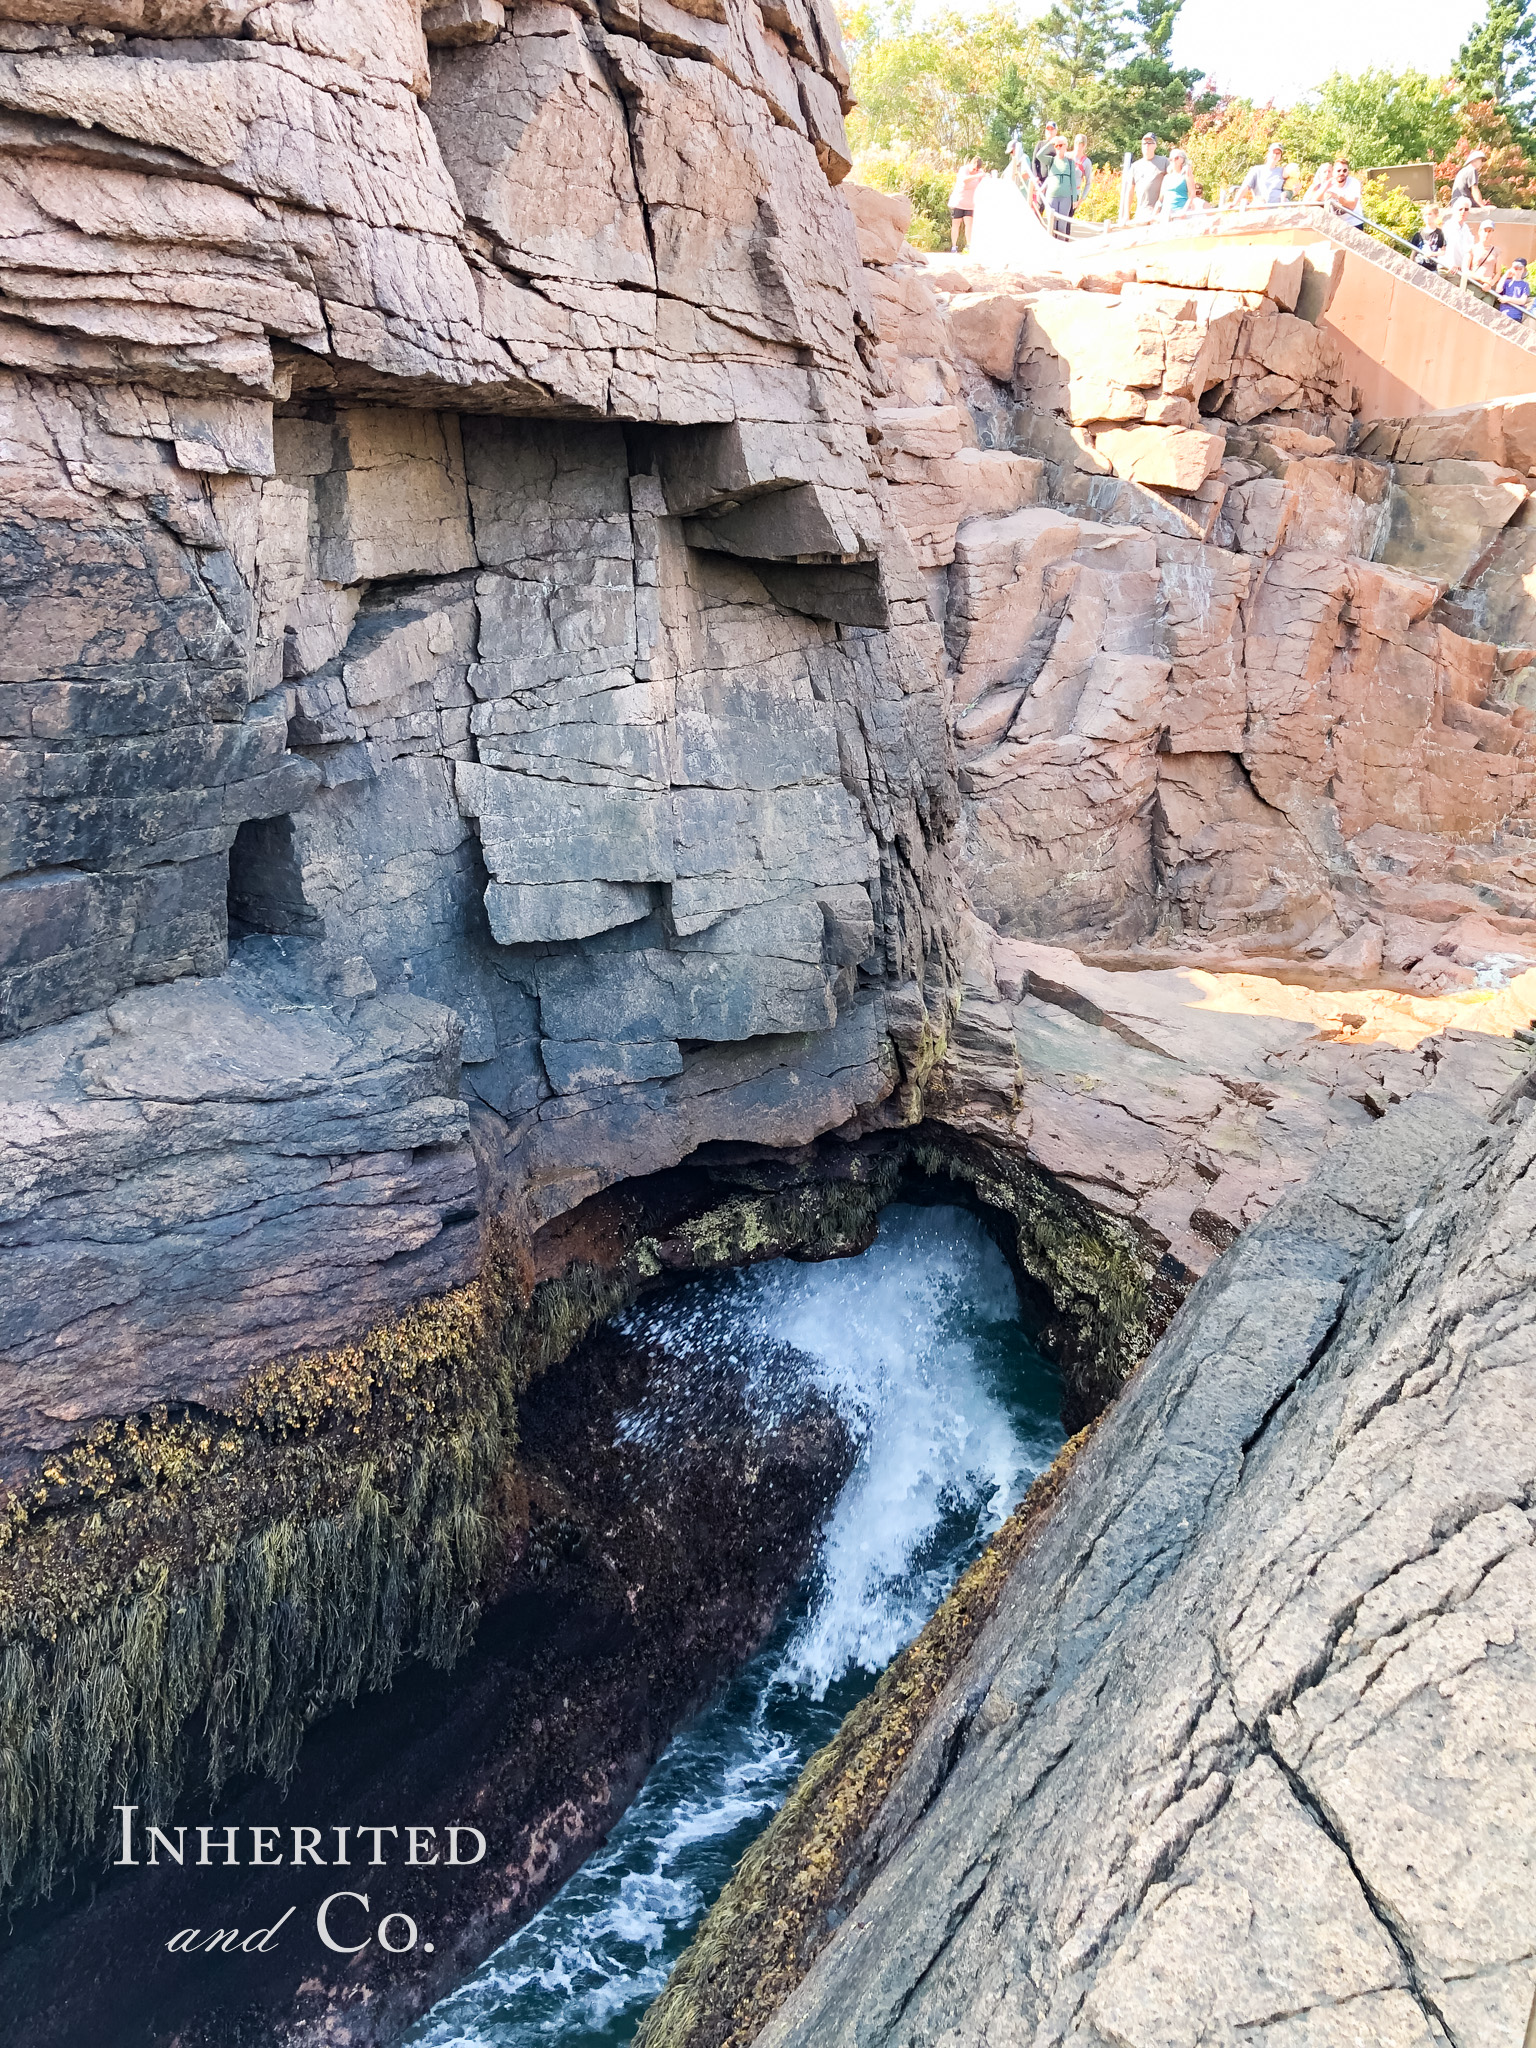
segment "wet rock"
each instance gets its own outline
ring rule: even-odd
[[[1017,2024],[1070,2038],[1194,2042],[1212,2026],[1287,2031],[1291,2014],[1353,2008],[1373,2040],[1518,2039],[1531,2001],[1521,1852],[1508,1850],[1503,1816],[1532,1796],[1517,1700],[1527,1680],[1532,1529],[1522,1471],[1534,1435],[1522,1266],[1531,1126],[1521,1088],[1492,1125],[1424,1099],[1360,1135],[1242,1239],[1200,1289],[1086,1452],[874,1821],[848,1852],[857,1875],[809,1973],[756,2038],[769,2044],[895,2041],[916,2027],[959,2048]],[[679,2007],[661,2007],[648,2042],[700,2039]]]
[[[847,1473],[853,1448],[839,1417],[812,1393],[765,1414],[717,1357],[679,1354],[607,1331],[577,1350],[520,1404],[518,1463],[497,1509],[511,1527],[474,1648],[449,1675],[416,1668],[391,1689],[318,1724],[279,1806],[269,1785],[226,1801],[218,1817],[244,1846],[254,1825],[310,1826],[329,1854],[338,1820],[434,1828],[413,1864],[404,1832],[382,1842],[386,1868],[233,1868],[141,1868],[113,1873],[86,1899],[66,1899],[14,1922],[0,1981],[41,2048],[74,2048],[92,2037],[235,2048],[259,2041],[316,2042],[344,2027],[352,2042],[396,2041],[409,2023],[527,1920],[606,1836],[672,1733],[759,1644],[808,1559],[823,1517]],[[374,1943],[350,1958],[326,1952],[315,1935],[315,1912],[325,1895],[355,1886],[417,1922],[422,1942],[391,1958]],[[165,1929],[190,1924],[267,1927],[291,1906],[295,1914],[268,1953],[197,1958],[166,1954]],[[488,1849],[476,1863],[472,1836],[456,1838],[465,1864],[447,1868],[448,1826],[479,1827]],[[60,1970],[88,1930],[92,1963]],[[194,1825],[206,1812],[194,1792],[183,1810]]]

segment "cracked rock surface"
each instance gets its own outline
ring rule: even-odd
[[[1536,1727],[1531,1714],[1536,1603],[1536,1362],[1531,1263],[1536,1122],[1523,1086],[1489,1129],[1470,1105],[1419,1099],[1333,1153],[1203,1281],[1073,1471],[1063,1501],[960,1671],[862,1846],[862,1893],[798,1990],[759,2038],[765,2048],[1068,2042],[1102,2048],[1246,2041],[1519,2048],[1536,1984]]]

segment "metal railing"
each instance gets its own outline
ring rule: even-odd
[[[1121,220],[1099,223],[1066,216],[1067,235],[1059,235],[1052,223],[1059,218],[1045,209],[1042,189],[1032,176],[1025,182],[1025,196],[1038,223],[1057,240],[1102,241],[1171,227],[1195,229],[1204,224],[1241,218],[1258,226],[1265,216],[1317,210],[1325,227],[1347,226],[1383,243],[1428,276],[1438,276],[1481,310],[1500,313],[1506,301],[1468,275],[1466,268],[1447,267],[1386,225],[1366,218],[1359,225],[1337,213],[1328,213],[1317,201],[1288,200],[1278,205],[1219,203],[1167,214],[1156,211],[1136,219],[1124,218],[1129,196],[1129,169],[1132,159],[1126,155],[1121,171]],[[1536,302],[1536,298],[1521,307],[1530,317],[1520,321],[1506,318],[1502,324],[1509,340],[1536,352]]]

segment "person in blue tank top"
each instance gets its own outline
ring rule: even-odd
[[[1515,257],[1498,280],[1495,290],[1500,309],[1506,316],[1518,323],[1523,323],[1527,306],[1531,297],[1531,286],[1527,274],[1527,263],[1524,257]]]
[[[1167,171],[1164,178],[1161,197],[1161,213],[1165,219],[1189,211],[1192,195],[1192,186],[1186,153],[1177,147],[1171,152]]]

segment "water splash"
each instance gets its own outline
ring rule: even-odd
[[[1501,990],[1507,988],[1514,979],[1528,970],[1532,962],[1523,954],[1494,953],[1479,959],[1474,966],[1474,986],[1479,989]]]
[[[812,1385],[836,1405],[857,1442],[856,1464],[829,1516],[812,1573],[772,1639],[707,1712],[672,1742],[610,1838],[548,1905],[407,2037],[420,2048],[609,2048],[625,2043],[726,1876],[815,1750],[937,1604],[956,1575],[1060,1447],[1059,1385],[1020,1328],[1014,1287],[1000,1251],[966,1211],[888,1209],[875,1245],[857,1259],[810,1266],[781,1261],[694,1285],[625,1321],[677,1364],[620,1423],[628,1437],[660,1444],[698,1412],[721,1373],[741,1377],[765,1418],[794,1409]]]

